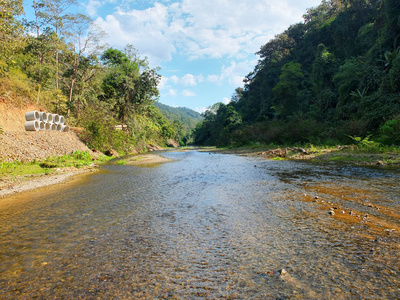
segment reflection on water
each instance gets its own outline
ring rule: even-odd
[[[169,152],[162,155],[177,160],[151,169],[120,165],[105,165],[105,172],[91,176],[85,181],[68,189],[29,193],[29,201],[20,195],[0,207],[0,298],[21,299],[173,299],[350,299],[389,299],[400,298],[400,232],[391,230],[399,227],[400,175],[390,171],[278,161],[272,161],[221,154],[191,152]],[[335,216],[328,213],[328,208],[336,209]],[[280,275],[280,269],[286,269],[287,275]]]

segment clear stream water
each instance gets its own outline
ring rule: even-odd
[[[153,166],[141,167],[108,164],[102,167],[103,171],[89,176],[75,184],[49,188],[0,200],[0,299],[400,299],[400,235],[396,230],[400,225],[398,214],[400,210],[400,174],[395,171],[367,168],[268,160],[230,155],[189,151],[185,152],[166,152],[161,154],[176,161]],[[363,219],[354,217],[354,221],[337,218],[343,208],[369,215]],[[335,216],[328,214],[328,206],[337,206]],[[369,219],[371,223],[379,219],[380,225],[368,227]],[[281,269],[285,269],[287,274],[281,275]]]

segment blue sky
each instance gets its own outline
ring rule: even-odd
[[[139,52],[142,57],[147,56],[152,67],[161,67],[159,73],[163,76],[160,85],[160,102],[172,106],[186,107],[202,112],[208,107],[218,102],[228,102],[237,87],[243,86],[243,78],[254,69],[258,59],[255,53],[268,41],[291,25],[301,21],[306,9],[320,4],[322,0],[215,0],[211,1],[201,0],[160,0],[156,1],[130,0],[80,0],[79,11],[88,15],[107,33],[106,42],[111,46],[121,50],[128,44],[132,44]],[[27,6],[33,1],[25,0]]]

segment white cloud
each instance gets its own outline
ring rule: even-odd
[[[127,44],[131,44],[136,48],[142,56],[148,56],[150,61],[153,65],[157,65],[164,61],[168,61],[172,59],[172,55],[176,52],[174,42],[166,32],[168,29],[168,7],[157,3],[154,6],[145,10],[134,10],[126,11],[118,10],[111,15],[107,15],[104,19],[100,17],[95,22],[102,27],[108,34],[107,40],[111,46],[118,48],[122,48]]]
[[[133,44],[142,55],[147,55],[152,63],[158,63],[171,60],[175,52],[193,59],[205,58],[238,57],[244,57],[257,51],[261,45],[285,29],[291,24],[301,21],[301,17],[307,7],[319,4],[318,0],[299,1],[295,0],[283,0],[279,1],[271,0],[217,0],[211,1],[184,0],[180,1],[165,1],[161,3],[157,3],[146,9],[128,9],[126,5],[104,18],[98,18],[97,22],[109,33],[110,44],[121,47],[129,43]],[[108,1],[90,0],[86,10],[93,15],[98,7]]]
[[[177,90],[173,89],[169,89],[167,96],[168,95],[173,96],[173,97],[177,96],[178,93]]]
[[[181,92],[180,95],[186,97],[193,97],[197,95],[193,92],[188,90],[185,90]]]
[[[179,82],[179,78],[175,75],[171,76],[171,77],[166,79],[166,80],[176,84]]]
[[[203,113],[208,109],[205,107],[196,107],[194,110],[199,113]]]
[[[225,97],[225,99],[224,97],[222,102],[225,104],[229,104],[231,101],[231,100]]]
[[[197,84],[195,76],[194,76],[191,74],[186,74],[182,79],[183,84],[186,86],[195,86]]]
[[[168,78],[162,76],[160,81],[158,85],[159,90],[160,89],[163,89],[167,87],[168,79]]]
[[[96,0],[89,0],[88,5],[86,7],[86,13],[91,17],[92,17],[96,16],[97,12],[97,9],[103,5],[104,4],[100,1]]]
[[[221,85],[227,82],[231,85],[236,87],[243,86],[243,80],[245,76],[252,71],[257,62],[256,60],[247,60],[238,63],[232,60],[229,67],[223,66],[219,75],[208,75],[207,80],[212,83]]]
[[[114,4],[118,1],[116,0],[89,0],[87,4],[88,5],[86,5],[82,3],[79,4],[85,6],[86,12],[90,17],[95,18],[98,14],[98,10],[108,4]]]
[[[222,79],[223,81],[222,75],[208,75],[207,78],[208,81],[214,83],[218,84],[222,84]]]
[[[160,85],[159,86],[160,89],[168,88],[170,87],[169,83],[172,84],[186,86],[195,86],[199,83],[203,82],[204,78],[202,74],[198,75],[187,74],[182,77],[181,78],[175,75],[173,75],[170,77],[162,77],[162,81]]]

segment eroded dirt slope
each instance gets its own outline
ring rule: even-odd
[[[25,113],[29,111],[36,110],[41,111],[40,107],[32,105],[20,108],[16,107],[11,107],[5,103],[0,103],[0,124],[5,132],[0,135],[0,161],[31,161],[35,159],[43,159],[52,156],[58,156],[77,151],[89,151],[86,145],[82,143],[76,134],[71,132],[67,133],[52,131],[26,132],[24,127],[25,121]]]

